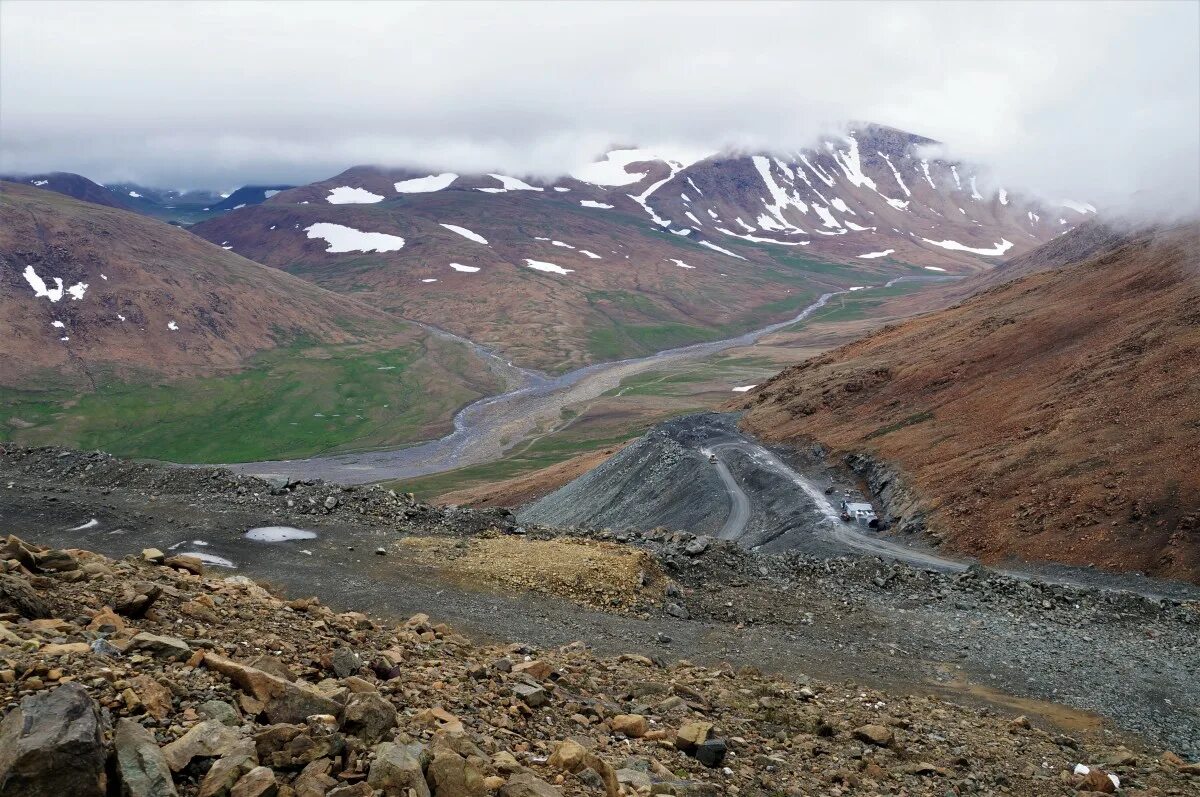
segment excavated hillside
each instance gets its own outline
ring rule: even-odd
[[[1200,449],[1200,226],[1193,224],[1134,236],[1070,266],[1026,276],[986,290],[952,308],[880,330],[859,341],[786,370],[745,397],[745,427],[764,440],[781,442],[818,441],[836,452],[861,455],[849,459],[904,529],[926,528],[952,548],[993,562],[1009,557],[1066,562],[1200,580],[1200,469],[1192,453]]]

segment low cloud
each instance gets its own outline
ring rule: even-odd
[[[708,149],[741,148],[789,149],[808,144],[827,126],[852,118],[884,123],[944,141],[950,155],[986,165],[994,182],[1111,207],[1194,212],[1200,199],[1200,59],[1196,39],[1200,5],[1193,3],[1036,4],[986,3],[530,4],[32,3],[7,0],[0,8],[0,171],[74,170],[105,182],[125,179],[175,187],[311,181],[360,163],[547,176],[563,173],[615,143]]]

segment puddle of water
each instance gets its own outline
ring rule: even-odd
[[[193,557],[200,560],[206,564],[233,569],[237,568],[236,564],[232,561],[226,558],[207,553],[194,551],[184,551],[181,555]]]
[[[93,518],[88,521],[76,527],[69,529],[70,532],[85,530],[94,528],[100,525],[99,520]]]
[[[1090,732],[1101,730],[1105,724],[1104,719],[1098,715],[1062,704],[1029,697],[1016,696],[988,686],[971,682],[960,673],[954,672],[950,681],[936,685],[936,689],[944,694],[961,695],[1008,709],[1016,713],[1039,717],[1054,725],[1067,731]]]
[[[306,539],[314,539],[318,536],[315,532],[284,526],[269,526],[250,529],[245,535],[245,539],[261,542],[279,542]]]

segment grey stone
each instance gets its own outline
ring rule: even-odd
[[[687,609],[680,604],[671,602],[666,605],[666,612],[670,615],[680,619],[689,619],[690,615]]]
[[[255,745],[252,739],[244,739],[239,741],[223,756],[210,767],[200,786],[197,797],[227,797],[234,786],[243,776],[258,765]]]
[[[209,700],[197,707],[197,712],[202,718],[216,720],[227,726],[235,727],[241,724],[241,720],[237,710],[231,704],[218,700]]]
[[[363,665],[361,658],[351,649],[343,647],[335,650],[332,656],[332,667],[338,678],[345,678],[359,671]]]
[[[540,687],[521,683],[513,685],[512,690],[515,695],[531,707],[538,707],[548,702],[548,697],[544,689]]]
[[[146,651],[157,657],[171,659],[184,659],[189,657],[192,651],[186,642],[175,637],[154,635],[143,631],[132,638],[128,651]]]
[[[719,767],[723,763],[728,750],[726,742],[719,738],[713,738],[700,743],[694,751],[695,758],[706,767],[713,768]]]
[[[372,788],[382,790],[385,797],[409,797],[410,793],[416,797],[432,797],[423,773],[423,760],[425,753],[423,745],[413,743],[400,745],[394,743],[386,742],[375,746],[376,757],[369,770],[367,782]]]
[[[26,618],[32,619],[45,618],[51,615],[49,607],[37,591],[25,579],[9,574],[0,574],[0,611],[12,611]]]
[[[25,697],[0,723],[0,793],[7,797],[44,797],[49,794],[75,797],[104,797],[106,789],[105,766],[106,752],[103,740],[105,728],[98,707],[80,684],[68,683],[54,690]]]
[[[374,744],[382,740],[385,734],[396,725],[397,711],[391,703],[376,692],[355,693],[349,698],[343,716],[342,729],[347,733],[358,737],[368,744]]]
[[[117,722],[114,743],[117,765],[116,771],[120,782],[122,797],[176,797],[177,792],[174,786],[170,769],[152,734],[135,720],[124,718]]]

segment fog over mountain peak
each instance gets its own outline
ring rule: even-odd
[[[0,172],[76,171],[98,179],[178,187],[312,181],[358,163],[553,177],[567,172],[619,142],[704,149],[796,149],[843,120],[862,118],[945,141],[950,157],[989,165],[998,184],[1024,184],[1049,197],[1083,197],[1099,206],[1194,212],[1200,183],[1200,63],[1195,45],[1199,6],[1187,3],[1103,4],[1082,15],[1074,4],[1042,3],[1015,14],[1009,4],[817,5],[535,4],[520,8],[465,4],[372,6],[371,26],[347,4],[178,6],[6,2],[0,27]]]

